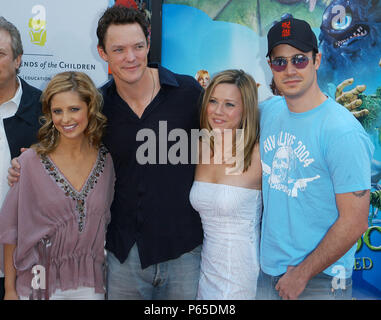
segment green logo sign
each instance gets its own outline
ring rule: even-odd
[[[34,16],[30,19],[28,24],[29,30],[29,34],[31,42],[36,45],[40,46],[44,46],[46,42],[47,38],[46,31],[46,11],[44,6],[40,5],[37,5],[32,8],[32,14],[34,14]]]

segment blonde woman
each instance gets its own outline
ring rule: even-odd
[[[104,244],[106,227],[110,218],[110,206],[113,198],[114,172],[112,161],[108,151],[100,144],[106,119],[101,113],[102,97],[87,74],[76,72],[65,72],[54,76],[42,94],[43,124],[38,134],[39,142],[20,156],[19,161],[21,167],[19,181],[8,193],[0,213],[0,243],[4,243],[5,289],[5,299],[104,299]]]
[[[259,229],[262,210],[261,185],[261,165],[258,145],[259,137],[259,113],[257,103],[257,85],[251,76],[241,70],[226,70],[216,75],[210,83],[203,98],[201,113],[201,128],[209,134],[209,138],[200,142],[200,161],[196,169],[195,180],[190,193],[190,199],[193,206],[200,214],[204,232],[204,239],[201,257],[201,272],[198,291],[198,299],[254,299],[256,294],[256,286],[259,269]]]
[[[208,71],[206,70],[201,69],[196,73],[195,78],[204,89],[206,89],[208,85],[210,80],[210,76]]]

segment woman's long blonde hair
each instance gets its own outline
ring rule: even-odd
[[[200,123],[201,129],[206,129],[210,132],[213,130],[208,122],[207,109],[211,96],[215,88],[220,84],[226,83],[236,85],[241,94],[243,106],[243,112],[240,127],[236,129],[242,129],[243,133],[239,137],[237,144],[233,140],[233,156],[236,148],[243,148],[243,173],[250,167],[252,152],[254,147],[259,140],[260,129],[259,122],[258,96],[257,85],[253,77],[242,70],[231,69],[223,71],[215,75],[207,88],[203,97],[201,110]],[[214,149],[213,135],[210,139],[210,143],[211,153]]]
[[[88,108],[88,125],[84,132],[90,144],[96,148],[100,145],[107,119],[101,112],[103,104],[103,100],[102,96],[95,86],[90,77],[81,72],[67,71],[54,76],[48,84],[42,94],[41,99],[43,116],[39,119],[43,124],[38,133],[38,137],[39,143],[32,146],[38,154],[49,154],[56,148],[59,142],[59,133],[53,125],[51,109],[51,103],[52,99],[56,94],[70,91],[77,92],[81,100],[87,104]]]

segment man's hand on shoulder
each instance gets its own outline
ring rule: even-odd
[[[8,177],[7,175],[8,184],[11,188],[12,187],[14,183],[18,182],[20,174],[20,170],[21,166],[20,165],[17,157],[16,157],[11,160],[11,166],[8,170]],[[21,148],[21,153],[22,153],[29,149],[27,148]]]

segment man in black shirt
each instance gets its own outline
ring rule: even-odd
[[[147,24],[142,14],[134,9],[116,6],[107,9],[99,21],[97,30],[99,55],[108,63],[114,78],[102,88],[104,100],[104,114],[109,118],[104,141],[112,156],[116,173],[115,197],[111,209],[111,222],[108,228],[106,246],[108,253],[108,299],[195,299],[199,276],[200,254],[203,234],[199,214],[190,206],[189,193],[193,181],[195,166],[191,164],[190,154],[186,163],[173,163],[168,157],[168,150],[177,142],[167,138],[172,129],[183,129],[188,135],[188,152],[191,148],[191,129],[199,128],[198,102],[202,89],[193,77],[176,74],[158,65],[147,65],[147,58],[150,46]],[[138,137],[148,128],[154,138],[154,159],[146,164],[139,159],[139,146],[143,144]]]

